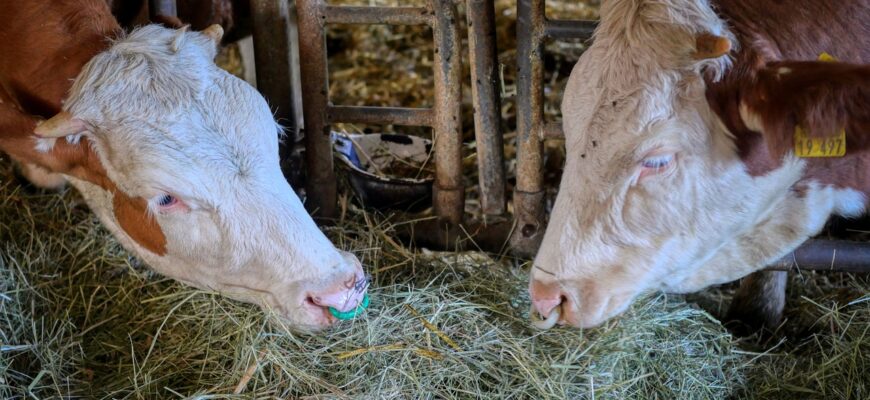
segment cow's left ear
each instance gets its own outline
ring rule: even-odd
[[[34,128],[34,133],[39,136],[47,138],[56,138],[74,135],[79,135],[84,133],[89,130],[89,125],[84,121],[73,116],[69,112],[63,111],[48,120],[42,122]]]
[[[210,38],[214,42],[216,46],[220,45],[224,32],[223,28],[218,24],[214,24],[201,31],[202,34]]]
[[[695,38],[695,51],[693,54],[693,58],[698,60],[718,58],[728,53],[732,47],[732,43],[728,38],[712,34],[713,33],[700,33]]]

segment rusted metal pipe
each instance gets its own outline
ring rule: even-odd
[[[416,108],[380,107],[354,106],[328,106],[327,117],[330,123],[340,122],[374,124],[392,124],[412,126],[432,126],[434,121],[434,113],[432,109]]]
[[[826,271],[835,271],[859,273],[870,273],[870,243],[836,240],[811,239],[807,241],[786,257],[767,267],[768,270],[789,270],[796,269]]]
[[[542,240],[544,231],[543,160],[543,137],[562,137],[562,128],[555,123],[545,123],[543,109],[543,43],[546,38],[559,39],[577,38],[588,39],[594,31],[595,23],[590,21],[547,20],[545,13],[545,0],[518,0],[517,9],[517,182],[514,195],[514,201],[516,228],[511,241],[515,254],[526,256],[534,255]]]
[[[501,107],[497,63],[497,52],[495,33],[495,13],[493,0],[468,0],[466,5],[471,73],[471,83],[474,111],[474,119],[477,150],[481,208],[485,215],[502,215],[505,211],[505,184],[504,155],[500,113]]]
[[[544,230],[543,175],[543,150],[540,126],[543,119],[543,68],[542,61],[543,49],[542,40],[545,17],[545,0],[517,0],[517,93],[516,97],[517,117],[517,145],[516,186],[514,192],[514,207],[516,226],[511,241],[513,251],[518,255],[533,256],[540,244]]]
[[[168,17],[177,17],[177,13],[176,0],[149,0],[148,5],[151,19],[154,20],[159,16]]]
[[[295,12],[286,0],[251,0],[250,5],[252,25],[257,86],[268,102],[278,121],[285,129],[287,136],[281,143],[280,152],[282,172],[295,188],[301,185],[301,166],[291,161],[296,160],[292,155],[294,147],[301,139],[302,121],[302,112],[301,83],[299,73],[298,37]]]
[[[326,6],[325,13],[326,24],[379,24],[402,25],[431,25],[433,21],[433,12],[429,8],[419,7],[377,7],[355,6]]]
[[[544,30],[546,37],[559,40],[569,39],[591,38],[594,31],[597,25],[597,21],[583,20],[547,20]]]
[[[278,121],[284,126],[293,139],[299,139],[303,122],[302,115],[301,82],[299,69],[298,36],[295,11],[289,5],[288,0],[251,0],[250,4],[258,89],[268,100]]]
[[[297,0],[300,68],[302,76],[302,90],[307,98],[303,106],[307,172],[306,198],[306,208],[317,218],[331,219],[337,216],[337,186],[336,177],[333,167],[333,159],[329,128],[327,124],[328,91],[327,58],[325,31],[325,17],[324,12],[325,4],[324,0]]]
[[[433,190],[433,205],[435,213],[445,222],[456,224],[461,222],[464,212],[464,189],[462,181],[462,155],[461,151],[462,137],[461,110],[461,44],[459,33],[457,10],[452,0],[431,0],[431,6],[434,11],[435,21],[433,25],[434,44],[435,118],[433,129],[436,175]]]

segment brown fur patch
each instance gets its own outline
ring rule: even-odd
[[[740,44],[733,66],[720,82],[709,82],[707,94],[708,103],[735,136],[739,154],[752,175],[763,175],[781,165],[783,155],[792,147],[793,127],[798,121],[809,123],[813,135],[824,135],[832,126],[847,125],[847,152],[844,158],[808,158],[805,179],[845,188],[856,188],[870,195],[870,150],[870,132],[863,121],[867,115],[866,68],[848,63],[859,64],[870,63],[870,2],[863,0],[846,0],[835,2],[817,0],[767,1],[749,0],[719,0],[714,3],[718,13],[729,25],[736,35]],[[775,130],[762,134],[748,129],[739,116],[740,101],[747,100],[757,108],[765,124]],[[835,64],[814,62],[822,52],[827,52],[845,64]],[[779,66],[791,67],[794,73],[776,76]]]
[[[103,0],[42,0],[3,2],[0,6],[0,37],[4,38],[0,44],[0,106],[0,149],[19,162],[31,163],[50,171],[75,177],[92,183],[112,193],[115,216],[122,229],[141,246],[159,255],[166,253],[166,239],[155,219],[148,215],[145,199],[128,197],[109,179],[104,167],[86,139],[74,145],[61,138],[50,152],[42,153],[35,150],[36,137],[32,134],[40,116],[46,119],[61,111],[61,101],[84,64],[108,45],[108,39],[117,36],[121,31]]]
[[[113,204],[114,214],[121,228],[135,241],[143,247],[156,254],[161,255],[166,254],[166,240],[159,225],[155,219],[147,213],[147,202],[141,198],[133,198],[126,196],[123,192],[115,191],[113,198]]]
[[[844,128],[847,133],[847,152],[860,152],[870,147],[870,66],[816,61],[812,62],[772,62],[757,73],[755,82],[740,96],[751,112],[761,117],[767,144],[772,155],[781,156],[794,148],[793,137],[796,128],[799,124],[810,137],[834,136]]]

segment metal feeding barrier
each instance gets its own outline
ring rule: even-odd
[[[511,221],[495,218],[506,214],[504,156],[501,126],[494,6],[493,0],[467,0],[466,5],[475,133],[479,171],[480,200],[482,211],[490,223],[464,221],[465,195],[462,172],[462,51],[459,14],[454,0],[431,0],[421,7],[332,6],[321,0],[296,0],[298,18],[300,69],[303,77],[305,142],[307,175],[306,204],[315,216],[321,219],[334,218],[337,214],[336,176],[334,171],[330,124],[341,123],[387,124],[430,127],[433,133],[435,174],[432,205],[436,218],[419,220],[414,223],[404,225],[403,234],[419,244],[449,247],[461,236],[470,232],[485,246],[493,247],[504,246]],[[329,101],[328,88],[326,29],[330,24],[354,24],[419,25],[431,28],[434,48],[434,106],[430,108],[374,107],[334,105]]]
[[[333,6],[319,0],[282,0],[249,0],[258,88],[277,110],[276,115],[290,130],[282,148],[282,166],[293,183],[299,183],[300,161],[288,162],[300,150],[294,146],[304,139],[307,205],[316,217],[327,220],[337,215],[337,188],[329,126],[334,123],[392,124],[433,128],[435,172],[432,204],[437,218],[404,224],[399,233],[422,245],[451,249],[460,248],[457,239],[471,236],[471,246],[491,251],[503,251],[509,242],[511,252],[528,257],[536,252],[546,227],[543,140],[563,136],[560,124],[544,120],[544,44],[549,40],[590,40],[597,22],[547,19],[544,0],[517,0],[517,136],[516,183],[513,195],[514,217],[506,214],[504,155],[500,113],[500,95],[493,0],[466,0],[465,4],[481,206],[485,221],[464,221],[465,189],[462,182],[461,55],[460,19],[454,0],[430,0],[422,7]],[[435,102],[432,108],[369,107],[332,105],[328,96],[326,29],[331,24],[423,25],[431,28],[433,38]],[[767,268],[772,275],[792,268],[870,273],[870,243],[813,239]],[[150,17],[176,16],[176,0],[148,0]],[[241,0],[234,5],[248,5]]]

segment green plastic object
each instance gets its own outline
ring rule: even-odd
[[[344,312],[341,312],[334,308],[330,306],[328,309],[332,315],[336,318],[340,320],[348,320],[353,318],[360,314],[368,307],[369,303],[369,296],[366,292],[362,301],[355,309]]]

